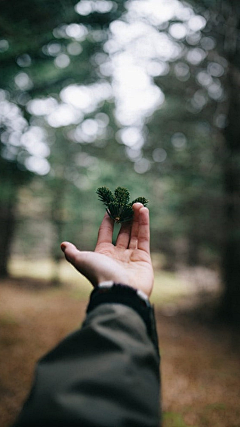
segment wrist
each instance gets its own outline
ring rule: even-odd
[[[109,281],[100,283],[92,292],[90,297],[90,301],[87,310],[87,314],[93,310],[98,306],[105,303],[112,304],[121,304],[126,305],[131,308],[136,312],[137,312],[144,322],[149,336],[158,352],[158,343],[157,336],[154,313],[153,309],[146,294],[142,291],[129,286],[125,284],[117,283],[112,282],[114,281]]]
[[[113,288],[116,286],[118,286],[122,289],[128,289],[138,296],[140,299],[146,303],[146,305],[150,305],[149,299],[147,294],[143,291],[139,289],[135,288],[131,286],[125,282],[117,283],[112,280],[108,281],[102,281],[102,282],[98,284],[98,289],[101,290],[101,289],[105,290]]]

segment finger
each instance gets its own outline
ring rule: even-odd
[[[95,286],[97,285],[97,278],[94,269],[95,264],[93,259],[95,254],[93,256],[93,253],[84,251],[80,251],[72,244],[68,242],[64,242],[61,244],[61,248],[65,255],[66,260],[82,274]]]
[[[76,248],[76,246],[69,242],[62,242],[61,244],[61,248],[65,255],[66,260],[68,261],[75,266],[76,262],[76,259],[80,251]]]
[[[122,224],[118,235],[116,243],[116,247],[126,249],[128,248],[130,236],[131,230],[131,223],[129,222],[127,222]]]
[[[149,218],[149,211],[146,207],[142,207],[139,211],[139,219],[138,240],[138,249],[142,250],[148,253],[150,252],[150,239]]]
[[[110,218],[108,214],[106,213],[100,226],[98,234],[97,245],[104,243],[112,243],[113,230],[114,226],[114,221]]]
[[[129,249],[135,249],[137,248],[138,240],[139,221],[139,213],[140,209],[144,206],[140,203],[135,203],[133,206],[134,211],[134,215],[132,225],[131,232],[131,236],[129,244]]]

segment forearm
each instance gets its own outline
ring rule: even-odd
[[[81,329],[68,337],[40,361],[37,368],[35,383],[29,399],[15,427],[45,427],[87,426],[109,427],[116,426],[159,427],[159,356],[142,315],[135,309],[123,302],[113,303],[107,301],[93,304],[92,297],[84,324]]]

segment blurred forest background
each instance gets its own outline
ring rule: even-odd
[[[148,197],[151,219],[151,242],[156,281],[153,297],[157,310],[157,325],[160,332],[164,422],[164,427],[239,427],[239,349],[238,344],[240,319],[240,0],[79,0],[1,0],[0,5],[0,324],[1,339],[0,354],[0,425],[8,427],[18,413],[30,387],[35,361],[78,325],[84,317],[89,287],[66,263],[60,250],[61,240],[69,240],[82,249],[93,250],[104,209],[97,199],[96,188],[107,185],[112,191],[118,186],[127,186],[133,199],[139,196]],[[194,308],[194,317],[184,318],[181,309]]]
[[[240,320],[240,54],[240,3],[236,0],[200,0],[196,1],[162,0],[97,1],[51,0],[13,1],[1,1],[0,20],[0,58],[1,64],[0,103],[0,274],[2,278],[10,274],[10,260],[38,260],[51,258],[54,262],[52,281],[58,282],[58,265],[61,258],[59,243],[63,240],[70,240],[81,248],[92,250],[103,211],[95,194],[97,187],[105,185],[113,189],[119,185],[128,187],[132,197],[145,196],[150,200],[151,219],[152,251],[161,255],[161,264],[164,269],[176,270],[183,266],[203,266],[220,273],[222,290],[221,297],[221,317],[239,324]]]

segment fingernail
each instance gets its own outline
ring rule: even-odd
[[[61,249],[64,253],[65,252],[66,246],[63,242],[61,245]]]

